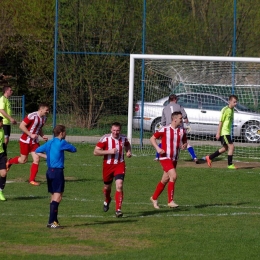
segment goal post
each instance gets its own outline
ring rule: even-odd
[[[128,118],[127,135],[134,148],[144,154],[151,154],[155,152],[149,142],[149,138],[152,134],[155,124],[159,122],[163,107],[164,98],[173,93],[179,95],[182,100],[179,100],[184,107],[188,115],[188,118],[192,118],[189,140],[194,143],[198,150],[199,156],[203,156],[205,153],[214,151],[214,147],[219,147],[220,144],[214,140],[216,125],[215,121],[219,121],[221,106],[227,97],[232,94],[237,95],[242,106],[237,109],[253,111],[255,115],[248,115],[244,111],[235,113],[235,120],[242,118],[242,125],[238,122],[234,122],[234,137],[236,137],[235,143],[239,148],[234,151],[242,157],[259,157],[258,145],[260,138],[260,58],[242,57],[203,56],[173,55],[130,54]],[[195,120],[193,114],[201,114],[204,112],[208,115],[208,119],[199,115]],[[198,104],[195,104],[194,98],[198,100]],[[189,99],[186,98],[190,92]]]

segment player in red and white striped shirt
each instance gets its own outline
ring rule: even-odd
[[[171,117],[172,119],[171,124],[162,128],[157,132],[150,138],[151,143],[160,155],[159,160],[164,172],[161,180],[158,184],[153,195],[150,199],[153,204],[154,208],[159,209],[157,199],[164,189],[166,184],[168,183],[168,207],[175,208],[179,206],[174,202],[174,197],[175,183],[177,179],[177,171],[176,173],[177,160],[179,155],[180,149],[187,149],[187,139],[185,130],[181,127],[183,118],[181,112],[174,112]],[[161,139],[161,148],[157,145],[156,139]]]
[[[48,141],[48,137],[43,134],[42,128],[46,122],[47,118],[46,116],[49,114],[49,106],[43,103],[39,105],[38,111],[30,113],[26,116],[20,124],[20,129],[24,132],[20,138],[20,156],[17,156],[8,160],[7,165],[7,170],[10,170],[11,165],[16,164],[23,164],[27,162],[29,153],[31,153],[32,159],[33,157],[33,162],[30,171],[29,183],[36,186],[41,185],[34,180],[36,176],[38,171],[40,158],[34,151],[40,146],[38,137],[41,136],[44,141]]]
[[[125,173],[124,151],[126,152],[126,156],[130,158],[131,156],[131,146],[126,136],[121,134],[121,124],[117,122],[114,122],[111,127],[111,134],[107,134],[102,137],[97,144],[94,150],[94,155],[99,156],[104,156],[103,163],[103,180],[104,184],[103,191],[105,198],[103,209],[106,213],[109,209],[109,205],[111,201],[111,189],[113,181],[113,177],[115,179],[116,189],[115,196],[116,208],[116,217],[123,217],[123,212],[122,214],[121,209],[123,198],[123,185]]]

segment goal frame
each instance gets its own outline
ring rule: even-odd
[[[145,54],[130,54],[129,78],[129,88],[128,111],[128,117],[127,136],[130,143],[132,144],[132,132],[133,116],[133,112],[134,90],[134,86],[135,64],[135,60],[143,60],[147,59],[154,60],[179,60],[202,61],[208,61],[231,62],[251,62],[260,63],[260,58],[250,57],[237,57],[215,56],[205,56],[177,55],[167,55]],[[139,143],[142,143],[142,139],[141,142]]]

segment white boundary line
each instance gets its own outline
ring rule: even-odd
[[[156,214],[143,215],[139,215],[138,212],[130,214],[125,213],[124,217],[130,217],[134,218],[139,217],[143,218],[146,217],[157,217],[155,218],[162,217],[205,217],[218,216],[216,217],[225,216],[234,216],[249,215],[253,216],[256,215],[260,215],[260,212],[246,212],[214,213],[203,213],[191,214],[175,213],[169,214],[169,213],[165,215],[165,211],[155,210]],[[205,208],[213,208],[236,209],[240,210],[243,209],[252,210],[257,211],[255,210],[260,210],[260,206],[248,206],[226,205],[209,205],[205,204]],[[67,218],[73,217],[80,218],[96,218],[113,217],[110,213],[105,216],[101,215],[93,215],[89,214],[83,215],[59,215],[60,217]],[[98,202],[95,200],[91,200],[83,198],[77,198],[71,199],[66,197],[62,199],[65,201],[89,202]],[[46,216],[48,215],[40,214],[36,215],[32,214],[12,214],[2,213],[1,216],[19,216],[17,215],[26,216]],[[141,202],[136,203],[124,202],[124,204],[131,205],[150,205],[153,210],[151,203]],[[184,208],[191,208],[198,209],[201,205],[180,205],[179,209]],[[162,208],[160,209],[167,209],[167,205],[161,204]],[[103,200],[99,200],[98,203],[102,204]],[[34,197],[33,195],[29,195],[28,198]],[[12,195],[7,197],[17,197]],[[50,196],[46,196],[47,199]],[[111,214],[113,211],[111,209]]]
[[[260,215],[260,211],[259,213],[255,212],[234,212],[232,213],[215,213],[217,214],[211,213],[206,214],[208,213],[188,214],[178,214],[176,213],[163,215],[165,214],[154,214],[146,215],[130,214],[124,213],[123,219],[124,218],[149,218],[153,217],[157,218],[170,217],[212,217],[233,216],[241,216],[243,215],[258,216]],[[59,218],[112,218],[110,217],[115,218],[111,210],[111,213],[109,213],[105,216],[99,215],[67,215],[59,214]],[[48,215],[47,213],[46,215],[40,214],[36,215],[32,214],[10,214],[2,213],[0,216],[17,216],[38,217],[47,217]]]
[[[204,203],[206,204],[192,205],[180,205],[179,208],[196,208],[194,209],[203,208],[225,208],[244,209],[251,209],[260,210],[260,206],[253,206],[225,205],[225,203],[222,204],[224,205],[218,204],[208,204]],[[86,202],[101,203],[102,205],[103,200],[98,200],[82,198],[73,198],[63,197],[62,201],[69,201]],[[128,202],[124,201],[123,204],[126,205],[150,205],[153,210],[152,203],[148,202]],[[38,198],[39,196],[32,195],[28,195],[26,196],[22,196],[24,199],[24,197],[33,198],[33,197]],[[18,196],[14,195],[5,195],[6,198],[15,198]],[[165,204],[161,204],[159,205],[163,208],[161,209],[167,208],[167,205]],[[47,195],[42,195],[41,198],[48,198],[51,196]],[[116,201],[112,200],[111,202],[113,203]],[[160,210],[157,211],[160,212]]]

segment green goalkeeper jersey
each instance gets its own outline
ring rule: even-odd
[[[221,136],[226,135],[231,135],[231,129],[233,121],[234,115],[234,109],[229,108],[229,106],[225,106],[221,111],[220,122],[222,122],[222,126],[220,134]]]
[[[10,117],[12,114],[11,105],[9,100],[4,96],[3,95],[0,99],[0,109],[3,109]],[[4,117],[3,118],[3,124],[6,125],[10,125],[10,120],[0,113],[0,116]]]
[[[4,140],[4,131],[1,127],[0,130],[0,154],[4,152],[3,146]]]

